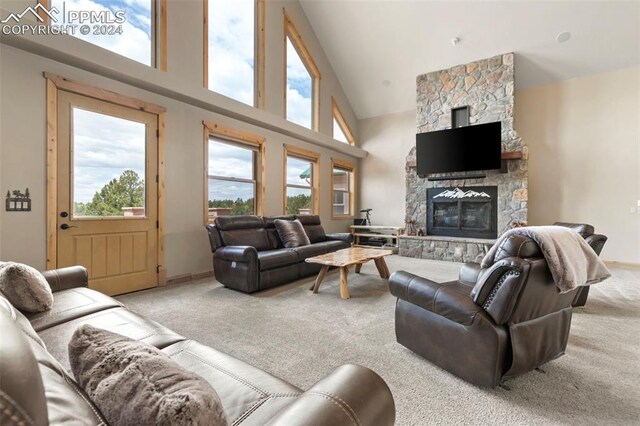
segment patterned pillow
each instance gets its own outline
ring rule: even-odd
[[[35,269],[27,265],[11,262],[0,263],[0,290],[11,303],[16,308],[21,311],[30,312],[41,312],[52,309],[53,301],[53,295],[50,286],[42,274]]]
[[[85,324],[76,330],[69,343],[69,361],[76,380],[104,415],[109,424],[118,425],[199,425],[226,426],[228,423],[218,395],[208,382],[196,374],[184,369],[165,354],[153,346],[104,330]]]
[[[293,248],[301,246],[310,245],[310,241],[300,221],[296,219],[292,221],[276,219],[274,223],[279,236],[285,248]]]

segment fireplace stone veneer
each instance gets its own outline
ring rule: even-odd
[[[500,236],[516,221],[527,221],[528,195],[528,150],[525,143],[517,134],[514,128],[514,53],[509,53],[423,75],[417,76],[417,133],[448,129],[451,124],[451,109],[469,105],[469,125],[502,121],[502,152],[522,152],[522,158],[506,161],[506,171],[495,170],[483,171],[485,178],[466,178],[463,173],[434,175],[430,177],[446,177],[450,179],[458,174],[460,178],[443,181],[429,181],[416,175],[415,145],[410,151],[406,159],[406,191],[405,220],[415,220],[417,228],[427,231],[427,190],[434,188],[497,186],[496,236]],[[426,237],[399,237],[400,255],[423,258],[462,261],[472,261],[494,240],[465,237],[448,237],[427,235]]]

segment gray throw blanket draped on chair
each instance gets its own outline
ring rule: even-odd
[[[609,278],[611,274],[603,262],[583,238],[580,234],[570,229],[558,226],[529,226],[531,227],[515,228],[504,233],[487,253],[482,262],[482,267],[488,267],[492,265],[501,245],[512,235],[521,235],[533,239],[539,246],[548,264],[555,283],[562,293],[568,292],[578,287],[594,284]]]

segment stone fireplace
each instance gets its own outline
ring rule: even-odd
[[[416,228],[423,231],[426,236],[404,236],[400,238],[400,254],[405,256],[456,261],[472,261],[516,222],[527,222],[527,179],[528,151],[524,142],[516,133],[514,127],[514,53],[509,53],[444,70],[417,76],[417,133],[441,130],[451,128],[451,109],[469,106],[469,125],[500,121],[502,125],[502,150],[503,166],[501,170],[482,171],[485,177],[478,177],[476,173],[447,173],[421,178],[416,173],[415,146],[410,151],[406,160],[406,208],[405,219],[415,221]],[[468,191],[489,193],[486,188],[491,188],[492,203],[478,196],[476,201],[485,205],[471,204],[471,197],[464,203],[459,199],[446,205],[445,196],[435,198],[438,194],[452,191],[473,194]],[[490,215],[488,223],[485,214]]]
[[[458,237],[485,238],[496,238],[497,216],[497,186],[484,186],[482,187],[444,188],[431,188],[427,190],[427,235]]]

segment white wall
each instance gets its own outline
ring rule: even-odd
[[[640,195],[640,68],[633,68],[565,81],[550,85],[516,91],[515,114],[516,130],[529,145],[529,222],[534,225],[547,224],[557,221],[585,222],[594,225],[597,232],[607,235],[609,239],[602,253],[603,259],[627,262],[640,263],[640,212],[634,214]]]
[[[586,222],[594,225],[597,231],[610,237],[601,255],[605,260],[640,263],[640,213],[629,213],[640,198],[640,68],[634,68],[570,80],[547,86],[535,87],[516,91],[515,108],[515,129],[529,146],[529,224],[534,225],[548,224],[558,221]],[[403,225],[405,217],[405,158],[415,141],[415,110],[360,121],[361,147],[369,152],[368,157],[361,161],[361,207],[372,207],[375,224]]]
[[[404,226],[405,216],[405,197],[406,193],[405,176],[405,159],[411,147],[415,145],[416,123],[416,113],[414,109],[409,111],[362,120],[359,122],[361,147],[370,153],[363,161],[362,159],[359,179],[360,183],[360,208],[372,208],[372,223],[376,225]]]
[[[346,231],[349,220],[331,221],[331,204],[330,163],[332,157],[359,163],[357,158],[323,147],[304,142],[281,133],[252,125],[170,98],[119,82],[2,44],[0,48],[0,117],[2,121],[0,132],[0,190],[29,188],[33,201],[33,211],[29,213],[11,213],[0,210],[0,252],[3,260],[16,260],[44,270],[46,263],[46,99],[44,71],[120,93],[166,107],[165,173],[166,193],[165,266],[169,277],[211,270],[211,255],[203,222],[203,138],[202,121],[207,120],[263,136],[267,139],[266,154],[267,173],[266,178],[267,193],[265,215],[281,214],[283,178],[282,164],[283,144],[297,145],[320,153],[320,213],[327,232]],[[283,5],[294,19],[322,73],[321,106],[321,131],[331,136],[331,95],[338,99],[353,129],[357,131],[357,122],[330,66],[308,24],[297,1],[269,2],[267,3],[266,42],[267,73],[266,78],[267,111],[275,116],[271,123],[277,124],[282,116],[283,70]],[[117,70],[141,80],[166,81],[168,87],[177,87],[178,82],[193,94],[206,89],[202,88],[202,27],[202,1],[170,1],[168,9],[168,73],[163,73],[134,64]],[[78,47],[75,52],[79,58],[100,53],[105,63],[119,63],[120,59],[92,45],[73,39],[66,44]],[[13,1],[10,10],[18,10],[22,5]]]

